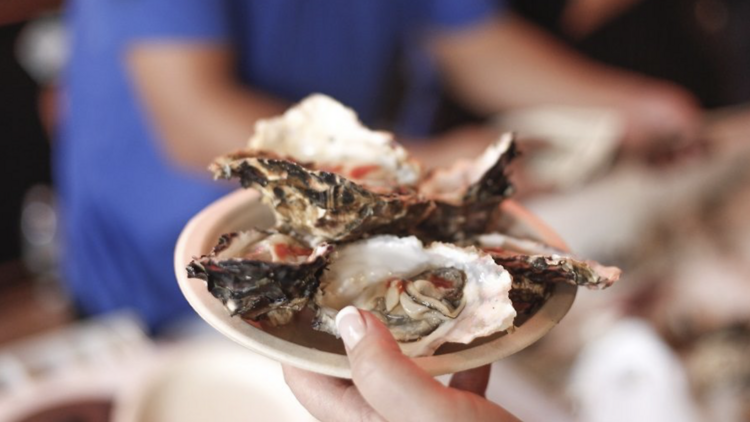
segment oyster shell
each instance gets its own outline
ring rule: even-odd
[[[339,310],[348,305],[371,311],[389,327],[404,353],[410,356],[430,355],[444,342],[468,343],[475,339],[511,328],[516,314],[508,297],[511,281],[510,275],[489,256],[474,248],[461,248],[451,244],[435,243],[426,248],[417,238],[382,235],[341,246],[333,253],[329,270],[323,275],[320,288],[314,299],[318,312],[315,328],[336,335],[335,317]]]
[[[354,111],[325,95],[314,93],[278,117],[259,121],[255,125],[254,134],[248,142],[248,150],[270,152],[285,157],[314,169],[338,174],[369,188],[400,189],[404,187],[416,186],[421,178],[421,170],[419,164],[409,156],[406,150],[395,141],[391,133],[369,130],[358,119]]]
[[[311,170],[295,162],[272,155],[247,152],[255,156],[242,156],[238,154],[220,159],[211,166],[216,178],[239,178],[243,187],[255,187],[262,193],[263,201],[273,208],[278,230],[295,234],[313,244],[325,241],[345,241],[355,239],[371,233],[400,233],[422,221],[431,211],[435,205],[407,189],[388,193],[378,193],[334,173]]]
[[[253,136],[249,142],[249,149],[218,158],[210,167],[216,179],[239,178],[243,187],[254,187],[261,191],[264,201],[274,209],[280,231],[293,233],[313,243],[324,241],[347,241],[372,233],[400,233],[422,221],[434,208],[433,204],[419,195],[416,186],[421,176],[420,167],[392,137],[390,133],[367,130],[358,120],[354,112],[329,97],[317,94],[309,97],[279,117],[257,122]]]
[[[455,241],[464,239],[478,233],[485,233],[500,203],[513,193],[513,187],[508,177],[507,166],[517,154],[512,133],[505,133],[476,160],[459,160],[451,168],[434,170],[419,186],[419,193],[436,202],[436,208],[416,230],[421,238],[445,241]]]
[[[621,272],[620,268],[604,266],[594,261],[579,259],[568,253],[532,240],[516,238],[498,233],[493,233],[478,236],[476,240],[479,247],[492,254],[496,262],[502,265],[513,275],[514,279],[524,279],[533,284],[562,282],[591,289],[604,289],[610,287],[619,279]]]
[[[208,289],[213,296],[221,300],[231,315],[240,315],[244,318],[256,321],[264,319],[275,325],[281,325],[287,323],[297,311],[303,309],[318,288],[320,276],[328,262],[328,257],[332,249],[330,245],[322,244],[312,249],[293,238],[279,233],[252,230],[222,235],[210,254],[193,260],[187,267],[188,276],[206,281]]]

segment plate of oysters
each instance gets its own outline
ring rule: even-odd
[[[504,134],[475,160],[459,160],[452,167],[425,172],[390,133],[369,130],[360,123],[354,112],[330,98],[316,93],[279,116],[258,122],[247,149],[217,158],[209,168],[216,179],[237,179],[243,187],[208,206],[189,222],[179,238],[175,253],[175,270],[181,290],[196,312],[217,330],[242,345],[279,362],[331,376],[350,378],[349,364],[334,322],[338,311],[349,304],[372,313],[387,325],[405,354],[434,376],[479,367],[515,353],[540,339],[564,317],[572,305],[578,286],[602,290],[617,281],[621,270],[572,256],[563,242],[552,230],[512,199],[508,165],[517,153],[512,134]]]

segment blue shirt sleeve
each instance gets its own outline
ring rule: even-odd
[[[434,29],[457,29],[471,25],[494,16],[503,9],[504,2],[499,0],[424,0],[416,3],[422,3],[420,8],[423,12],[423,21],[427,27]]]
[[[230,34],[230,6],[228,0],[104,0],[121,4],[122,20],[128,24],[127,31],[131,39],[151,39],[184,41],[216,41],[223,42],[228,41]]]

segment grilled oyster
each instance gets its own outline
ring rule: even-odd
[[[475,234],[485,233],[500,203],[513,193],[513,187],[508,178],[507,166],[517,154],[512,133],[505,133],[494,144],[490,145],[480,157],[474,161],[460,160],[452,168],[434,170],[419,186],[420,195],[435,201],[437,207],[424,222],[418,227],[417,231],[421,238],[433,240],[450,241],[462,240]]]
[[[327,264],[332,247],[326,244],[311,248],[291,237],[278,233],[252,230],[223,235],[210,254],[194,260],[187,267],[188,277],[206,280],[208,289],[213,296],[220,299],[230,313],[253,321],[266,320],[273,325],[287,324],[296,312],[304,308],[318,288],[320,276]]]
[[[430,355],[444,342],[468,343],[475,339],[511,328],[516,313],[507,297],[511,282],[510,275],[489,256],[473,248],[461,248],[451,244],[435,243],[425,248],[416,237],[400,237],[385,235],[370,238],[339,247],[333,254],[329,269],[322,277],[320,290],[313,300],[318,309],[315,328],[336,335],[335,317],[339,310],[349,304],[370,311],[387,325],[405,353],[410,356]]]

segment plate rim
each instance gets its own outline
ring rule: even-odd
[[[179,288],[191,306],[201,318],[219,332],[239,344],[278,362],[314,372],[340,378],[352,378],[347,355],[323,351],[294,343],[274,336],[238,318],[230,316],[222,304],[208,292],[203,281],[188,278],[185,270],[190,258],[195,256],[191,251],[198,247],[195,238],[202,234],[205,238],[219,220],[235,217],[247,206],[253,203],[261,204],[259,192],[251,189],[239,189],[212,202],[192,218],[183,229],[177,241],[174,254],[174,267]],[[416,364],[434,376],[462,371],[485,365],[519,352],[542,338],[562,320],[572,306],[578,287],[565,283],[557,283],[548,301],[521,326],[512,333],[468,349],[439,355],[413,358]],[[549,244],[563,250],[568,249],[560,237],[547,225],[516,201],[506,200],[500,205],[504,211],[517,215],[521,221],[534,230]]]

